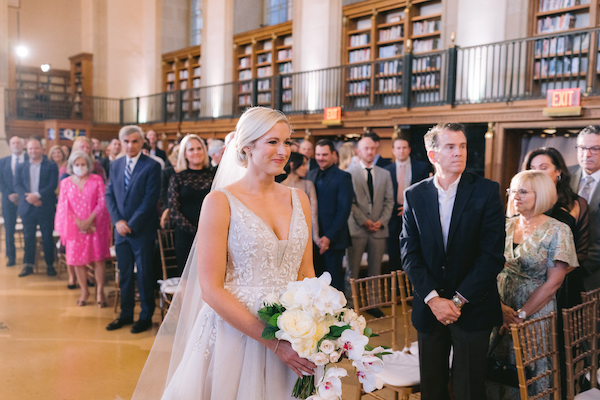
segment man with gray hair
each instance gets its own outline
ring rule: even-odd
[[[571,188],[588,202],[589,210],[589,244],[587,258],[580,264],[588,274],[583,280],[584,286],[586,290],[592,290],[600,287],[600,225],[597,221],[600,204],[600,191],[598,183],[600,180],[600,125],[589,125],[580,132],[577,138],[577,154],[578,166],[568,167],[572,177],[570,182]]]
[[[485,375],[490,333],[493,327],[501,325],[503,320],[496,278],[504,267],[505,217],[497,183],[465,171],[467,158],[467,142],[464,127],[460,124],[449,123],[435,126],[424,136],[428,159],[435,167],[435,175],[411,186],[405,191],[403,221],[403,228],[400,238],[402,265],[415,289],[412,319],[418,334],[421,396],[423,400],[448,400],[449,354],[453,346],[452,374],[454,397],[461,400],[475,400],[486,399]]]
[[[142,308],[139,319],[131,329],[131,333],[140,333],[152,327],[152,316],[155,308],[154,291],[155,283],[153,269],[154,244],[159,223],[157,205],[161,187],[161,168],[159,164],[141,153],[145,135],[139,126],[130,125],[121,128],[119,135],[125,155],[110,164],[110,179],[107,186],[105,198],[112,222],[115,226],[114,239],[116,254],[120,272],[121,312],[119,317],[107,326],[107,330],[114,330],[133,323],[135,300],[135,283],[134,264],[137,268],[137,284]]]
[[[212,140],[208,146],[208,154],[211,158],[211,166],[216,169],[220,163],[222,157],[224,152],[225,147],[225,143],[221,140]]]

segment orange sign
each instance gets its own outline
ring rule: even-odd
[[[568,107],[576,107],[580,105],[580,88],[571,88],[569,89],[556,89],[547,91],[547,108]]]
[[[341,107],[328,107],[324,109],[324,117],[323,124],[330,125],[340,125],[341,123]]]

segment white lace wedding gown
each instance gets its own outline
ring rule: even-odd
[[[254,339],[250,338],[228,324],[208,305],[204,304],[198,316],[181,362],[164,392],[163,399],[184,400],[192,399],[235,400],[269,400],[290,399],[297,376],[269,350]],[[269,226],[226,189],[220,189],[227,197],[231,212],[228,240],[228,253],[225,280],[225,288],[235,296],[253,315],[257,315],[264,299],[269,293],[282,291],[290,281],[296,280],[309,234],[304,214],[296,189],[291,189],[293,210],[289,230],[288,240],[280,240]],[[199,253],[198,260],[203,259]]]

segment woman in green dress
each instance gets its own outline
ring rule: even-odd
[[[493,330],[490,341],[491,356],[505,364],[515,364],[515,359],[509,325],[521,323],[525,320],[544,316],[556,310],[555,294],[569,271],[579,265],[572,234],[569,226],[543,214],[557,202],[556,187],[550,178],[541,171],[522,171],[513,177],[508,194],[505,251],[505,267],[498,277],[498,287],[501,300],[504,322],[502,326]],[[494,382],[487,381],[487,393],[489,399],[520,399],[519,389]],[[546,360],[541,360],[535,364],[533,372],[534,376],[547,369]],[[543,381],[531,389],[537,393],[548,385],[548,381]]]

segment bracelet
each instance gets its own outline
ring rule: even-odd
[[[275,354],[281,341],[281,339],[277,339],[278,341],[275,348],[274,353]]]

